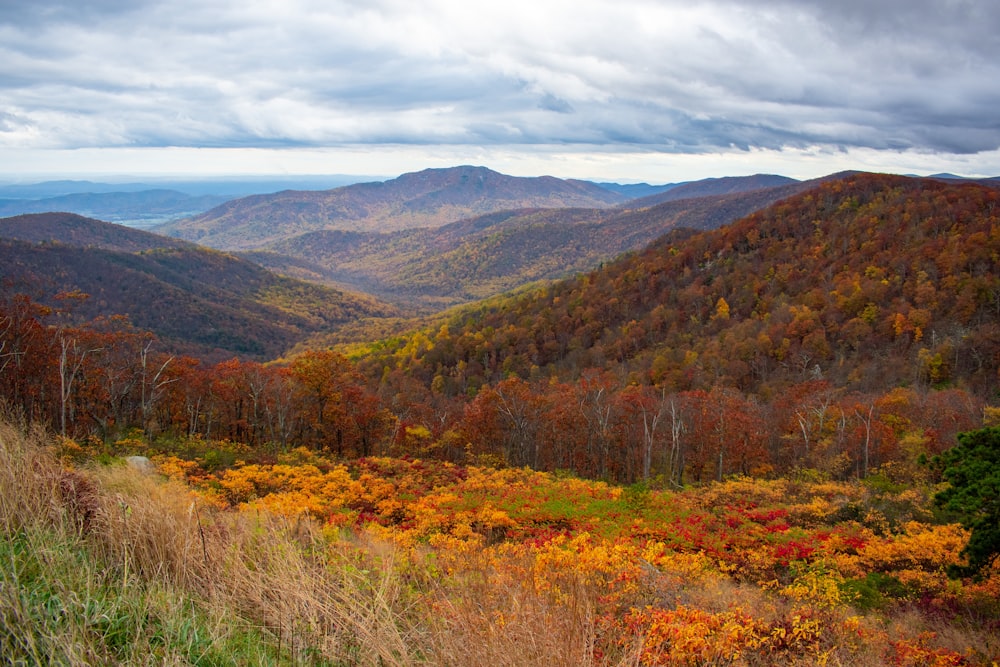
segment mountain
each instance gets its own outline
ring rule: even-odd
[[[274,244],[267,250],[243,255],[269,268],[305,279],[318,277],[398,303],[422,306],[422,310],[429,311],[492,296],[532,281],[554,278],[591,268],[616,249],[597,242],[603,217],[601,209],[512,209],[468,219],[435,228],[424,228],[385,233],[323,230],[300,235]]]
[[[27,214],[0,219],[0,238],[23,241],[36,244],[58,244],[125,252],[138,252],[166,248],[197,248],[194,244],[178,239],[163,236],[66,212]]]
[[[361,182],[365,177],[345,175],[302,175],[296,176],[279,175],[213,178],[194,180],[156,179],[149,182],[108,183],[74,180],[66,180],[0,185],[0,217],[43,212],[70,212],[139,228],[149,228],[159,224],[201,213],[237,197],[282,191],[290,188],[319,190]]]
[[[994,395],[1000,356],[1000,274],[996,270],[1000,247],[996,213],[1000,208],[1000,192],[983,185],[870,174],[856,174],[824,182],[724,227],[700,233],[672,232],[643,250],[591,272],[519,295],[461,309],[442,326],[419,333],[420,346],[403,337],[374,351],[364,363],[372,369],[397,368],[408,376],[463,391],[511,375],[577,377],[587,369],[606,369],[639,382],[653,382],[672,390],[726,386],[769,397],[798,382],[823,379],[844,390],[881,391],[901,385],[965,387],[983,396]]]
[[[196,217],[161,225],[157,231],[212,247],[233,250],[258,249],[286,238],[317,230],[372,231],[387,232],[419,227],[434,227],[477,215],[518,208],[610,207],[623,201],[624,197],[588,182],[545,177],[523,178],[504,175],[482,167],[463,166],[445,169],[432,169],[406,174],[388,181],[357,184],[325,191],[288,191],[233,200]]]
[[[174,350],[213,360],[238,355],[260,360],[273,359],[302,339],[363,317],[395,315],[395,310],[368,298],[280,276],[235,256],[116,225],[66,213],[21,216],[0,220],[0,264],[3,278],[12,285],[50,293],[77,289],[91,296],[74,309],[77,317],[83,319],[120,314],[128,315],[133,325],[153,332]]]
[[[21,183],[0,185],[0,199],[24,199],[33,200],[56,197],[71,194],[94,193],[136,192],[155,188],[147,184],[141,183],[105,183],[77,180],[56,180],[37,183]]]
[[[623,184],[615,183],[601,182],[595,184],[603,188],[619,194],[629,199],[635,199],[650,196],[664,192],[683,184],[684,183],[675,183],[659,185],[652,185],[645,183]]]
[[[926,177],[926,178],[950,181],[956,181],[973,182],[978,183],[992,187],[1000,187],[1000,177],[969,178],[949,173],[938,173]]]
[[[562,278],[587,271],[626,252],[638,250],[673,228],[713,229],[810,187],[810,183],[793,182],[788,185],[742,193],[689,198],[636,209],[527,209],[502,211],[441,226],[388,233],[318,230],[275,242],[266,249],[243,255],[273,270],[302,279],[324,281],[366,292],[396,303],[420,306],[426,311],[484,298],[536,281]]]
[[[689,198],[745,193],[763,189],[792,185],[800,181],[779,175],[758,174],[753,176],[712,178],[679,184],[665,191],[627,202],[626,206],[630,208],[656,205],[661,203]]]
[[[927,178],[932,178],[946,180],[965,180],[965,177],[945,172],[937,173],[927,176]]]
[[[279,175],[204,177],[194,180],[167,178],[154,178],[144,182],[118,182],[112,183],[75,180],[62,180],[33,183],[14,183],[0,184],[0,199],[29,199],[34,200],[74,194],[131,193],[152,190],[174,190],[190,196],[212,195],[230,198],[254,194],[271,193],[289,189],[312,190],[327,189],[372,180],[371,177],[340,174],[322,175]]]

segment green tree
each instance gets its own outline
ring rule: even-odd
[[[937,458],[943,470],[943,479],[951,485],[935,496],[935,503],[947,510],[956,512],[960,518],[962,525],[972,531],[970,539],[963,552],[968,560],[968,566],[952,568],[952,575],[976,575],[984,568],[989,566],[1000,553],[1000,427],[991,427],[958,434],[957,439],[959,444]]]

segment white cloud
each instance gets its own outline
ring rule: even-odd
[[[669,183],[726,175],[773,173],[806,179],[849,169],[923,175],[946,172],[973,177],[1000,175],[1000,150],[976,155],[942,155],[938,153],[813,147],[803,149],[728,151],[709,153],[666,153],[644,149],[625,150],[615,147],[548,145],[460,145],[367,144],[322,148],[114,148],[37,151],[30,149],[8,149],[0,166],[0,181],[33,181],[54,177],[84,177],[102,180],[116,180],[167,175],[187,178],[196,175],[355,174],[386,178],[431,167],[448,167],[462,164],[481,165],[515,176],[555,175],[560,177],[629,182]]]
[[[740,155],[736,150],[804,156],[815,150],[887,151],[886,156],[940,154],[942,160],[995,151],[999,146],[1000,4],[961,0],[839,0],[720,0],[695,4],[678,0],[509,0],[499,3],[440,0],[247,0],[37,1],[0,5],[0,158],[12,150],[156,147],[285,147],[388,146],[419,146],[430,158],[435,144],[469,152],[518,150],[535,155],[554,146],[571,153]]]

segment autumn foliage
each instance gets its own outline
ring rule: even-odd
[[[428,460],[370,457],[343,461],[302,447],[280,455],[276,462],[219,466],[210,446],[186,459],[136,441],[118,443],[123,450],[151,455],[161,473],[194,489],[207,516],[284,517],[286,524],[321,535],[324,551],[409,582],[408,610],[416,615],[428,656],[456,652],[455,633],[476,650],[513,652],[523,641],[539,642],[531,626],[544,622],[567,654],[552,664],[723,664],[988,665],[998,658],[1000,571],[994,566],[980,579],[950,580],[948,567],[960,562],[970,534],[959,525],[939,522],[932,509],[933,486],[898,486],[883,475],[849,483],[803,477],[769,481],[738,477],[681,491],[656,491],[642,484],[625,487],[522,468],[499,469]],[[466,653],[462,663],[489,664],[487,659]],[[482,636],[496,643],[482,646],[471,639]]]
[[[349,349],[311,349],[265,364],[236,357],[213,365],[170,352],[152,335],[119,316],[82,321],[73,315],[87,296],[73,291],[40,299],[8,280],[0,293],[0,399],[14,422],[43,424],[58,435],[57,454],[67,469],[130,454],[149,456],[162,476],[186,485],[219,526],[214,539],[224,540],[230,517],[273,517],[294,529],[306,559],[330,553],[407,591],[387,622],[411,624],[394,655],[431,656],[440,664],[802,664],[987,665],[1000,658],[997,562],[985,561],[979,579],[952,579],[971,553],[969,531],[931,501],[955,477],[930,463],[993,414],[1000,357],[1000,235],[995,190],[864,174],[831,182],[716,232],[676,234],[590,274],[444,315],[431,328]],[[302,602],[298,630],[322,651],[324,629],[340,624]]]

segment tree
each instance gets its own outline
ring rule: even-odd
[[[486,453],[501,454],[506,463],[513,466],[539,466],[539,456],[538,437],[545,411],[544,399],[529,383],[515,376],[499,382],[495,387],[484,387],[466,409],[464,420],[466,433],[473,441],[477,441]]]
[[[81,371],[88,356],[94,353],[100,352],[103,348],[96,345],[91,345],[89,332],[83,330],[75,329],[73,330],[60,330],[57,337],[60,348],[59,352],[58,363],[60,386],[60,433],[64,438],[67,434],[68,420],[73,420],[74,406],[71,402],[75,382],[81,375]]]
[[[628,431],[634,432],[639,436],[629,439],[639,441],[640,474],[643,481],[648,481],[651,475],[654,449],[659,439],[659,431],[667,411],[666,390],[634,385],[626,388],[616,395],[616,403],[622,413],[621,420]],[[629,475],[629,481],[635,481],[636,474]]]
[[[290,364],[289,369],[295,392],[300,403],[306,428],[302,436],[303,442],[316,448],[321,447],[332,450],[339,456],[344,456],[346,447],[352,446],[349,438],[353,435],[351,417],[353,402],[360,390],[362,378],[353,365],[343,354],[330,350],[310,350],[296,357]]]
[[[142,426],[148,437],[152,436],[151,418],[155,407],[162,397],[166,386],[177,379],[164,374],[174,357],[165,355],[151,356],[150,349],[154,340],[151,338],[146,340],[139,353],[141,372],[140,403]]]
[[[23,412],[28,420],[44,420],[49,412],[47,396],[56,394],[53,388],[56,375],[54,348],[55,344],[53,332],[43,324],[43,320],[51,315],[52,308],[36,303],[29,295],[14,292],[13,287],[6,279],[0,282],[0,401]]]
[[[991,427],[969,432],[961,433],[957,436],[959,444],[936,458],[943,469],[943,477],[951,486],[935,495],[935,503],[943,508],[957,513],[963,526],[972,531],[969,541],[962,553],[968,558],[968,565],[964,567],[955,566],[949,573],[955,575],[975,575],[991,564],[1000,553],[1000,427]]]
[[[714,386],[710,392],[699,390],[682,393],[684,400],[688,407],[689,418],[687,422],[689,448],[684,455],[684,460],[690,472],[700,484],[712,471],[717,481],[721,481],[725,475],[734,473],[749,474],[765,457],[765,435],[764,422],[758,405],[734,389]]]
[[[615,389],[615,379],[607,372],[587,370],[577,383],[578,393],[578,408],[587,426],[589,436],[587,448],[589,460],[597,462],[596,475],[601,478],[607,478],[611,472],[609,469],[613,439],[612,426],[616,406],[611,399]]]

